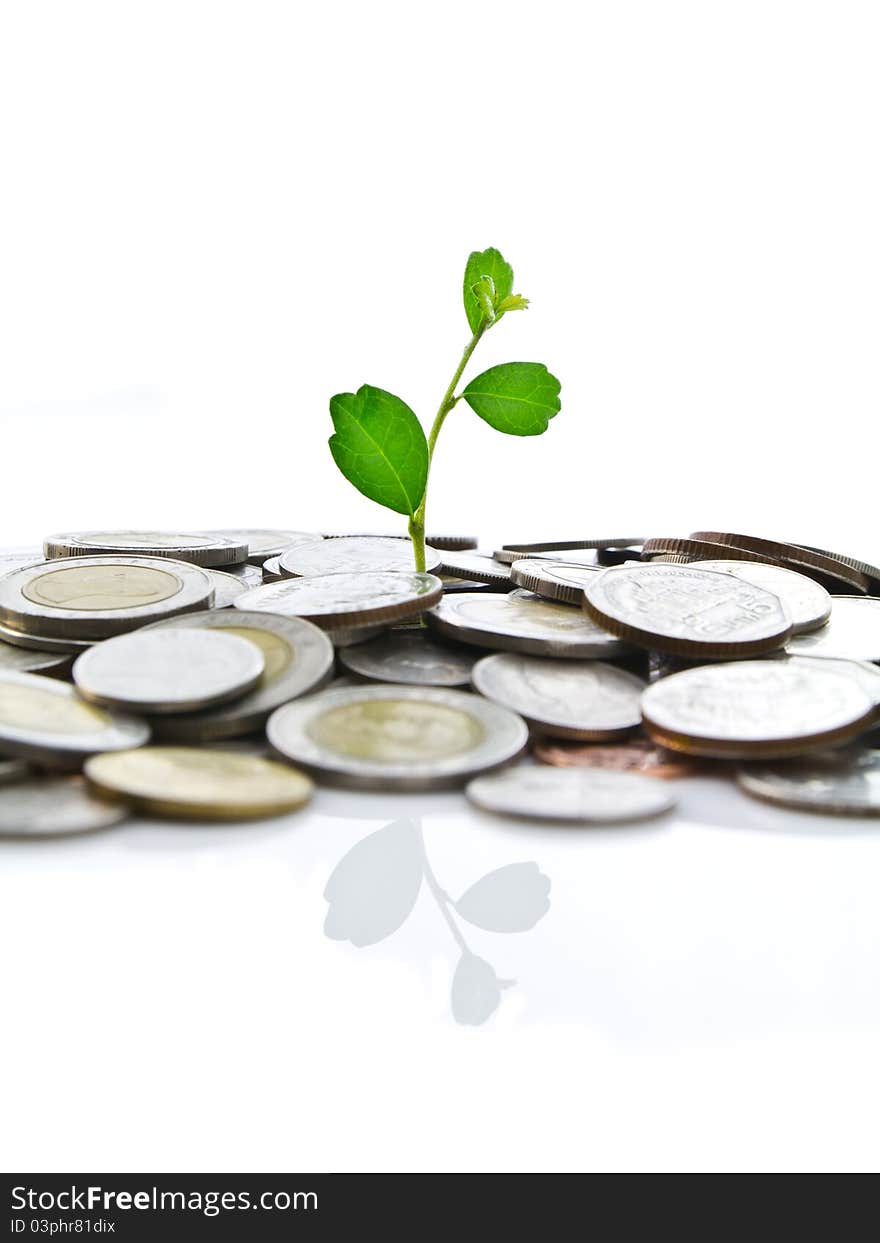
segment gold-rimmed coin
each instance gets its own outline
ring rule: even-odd
[[[703,570],[695,565],[649,564],[611,568],[598,575],[584,589],[584,607],[588,616],[609,632],[639,646],[669,654],[711,659],[743,658],[780,649],[792,633],[791,620],[778,598],[769,591],[731,575]]]
[[[148,621],[207,607],[213,600],[213,588],[208,573],[191,564],[167,559],[129,556],[82,556],[20,569],[0,578],[0,622],[15,630],[64,639],[97,639],[132,630]]]
[[[92,789],[105,798],[115,799],[140,812],[162,817],[203,820],[241,820],[279,815],[302,807],[312,796],[313,784],[307,776],[284,764],[227,749],[215,750],[191,747],[151,746],[135,750],[95,756],[86,763],[85,776]]]

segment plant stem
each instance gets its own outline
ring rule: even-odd
[[[458,399],[455,395],[455,390],[470,359],[483,334],[489,326],[489,321],[483,318],[464,351],[435,416],[428,438],[428,468],[429,474],[437,439],[446,417],[455,405]],[[420,504],[414,515],[410,518],[408,530],[413,545],[416,570],[423,572],[426,564],[425,545],[425,517],[428,479],[426,479],[425,491]]]

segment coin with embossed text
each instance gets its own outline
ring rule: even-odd
[[[372,641],[343,649],[339,655],[339,664],[349,672],[375,681],[427,686],[456,687],[469,685],[477,654],[468,649],[435,642],[424,630],[392,631]]]
[[[594,623],[580,611],[563,604],[537,599],[513,598],[509,595],[489,595],[462,593],[446,597],[425,617],[429,627],[454,640],[492,649],[524,652],[528,654],[574,659],[606,659],[625,654],[629,650],[625,644]]]
[[[641,724],[640,700],[646,683],[634,674],[600,661],[566,661],[504,652],[483,657],[473,669],[473,686],[482,695],[518,713],[539,732],[555,737],[597,741],[615,739],[631,733]]]
[[[831,612],[832,598],[822,585],[803,574],[778,566],[749,561],[735,560],[701,560],[696,563],[698,568],[732,574],[771,592],[781,600],[791,618],[793,634],[797,635],[815,630],[827,621]]]
[[[561,768],[534,766],[524,766],[472,780],[465,789],[468,799],[482,809],[498,814],[547,821],[573,821],[583,823],[614,823],[649,818],[669,811],[677,800],[669,788],[640,775],[596,769]]]
[[[618,636],[643,647],[675,655],[712,658],[748,657],[781,648],[792,634],[791,620],[779,599],[769,591],[730,575],[688,566],[657,563],[608,569],[584,587],[584,606],[588,615],[597,623]]]
[[[670,749],[721,758],[783,757],[849,741],[869,727],[875,717],[875,703],[865,689],[853,679],[837,672],[774,660],[709,664],[667,676],[651,685],[641,698],[644,725],[653,740]]]
[[[289,704],[275,712],[268,722],[267,735],[272,748],[278,753],[332,783],[356,787],[401,790],[424,790],[462,784],[468,777],[509,762],[521,753],[529,735],[524,721],[506,709],[466,692],[444,688],[380,685],[326,690]]]

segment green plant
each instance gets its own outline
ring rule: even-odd
[[[539,362],[513,362],[492,367],[469,382],[459,393],[455,391],[470,359],[484,334],[496,325],[506,313],[526,309],[529,300],[513,292],[513,270],[496,248],[470,254],[465,270],[463,286],[464,307],[472,334],[439,407],[427,438],[417,417],[408,405],[390,392],[364,384],[356,393],[340,393],[330,399],[330,411],[335,431],[328,443],[339,470],[360,492],[382,505],[407,516],[417,570],[425,569],[425,518],[428,477],[438,436],[448,414],[462,398],[480,418],[503,433],[521,436],[541,435],[560,408],[560,382]]]

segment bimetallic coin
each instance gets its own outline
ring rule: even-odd
[[[571,821],[583,823],[616,823],[652,817],[668,811],[675,805],[676,800],[669,790],[644,777],[630,773],[588,769],[523,766],[490,776],[476,778],[468,784],[466,791],[469,800],[482,809],[498,814],[549,821]]]
[[[429,627],[451,639],[477,646],[569,659],[610,659],[627,653],[626,645],[592,622],[581,612],[563,604],[518,598],[507,595],[489,595],[462,593],[443,599],[426,617]]]
[[[303,545],[288,550],[281,556],[279,564],[282,573],[292,578],[337,573],[376,573],[390,571],[413,571],[413,551],[410,542],[402,539],[349,536],[332,538],[318,543]],[[426,546],[426,571],[431,572],[439,567],[440,557],[434,549]]]
[[[543,597],[574,605],[582,604],[584,586],[591,581],[593,576],[601,571],[601,567],[577,566],[561,562],[543,561],[527,558],[513,562],[510,573],[512,581],[524,589]]]
[[[142,746],[150,737],[149,727],[142,721],[97,707],[82,700],[72,686],[43,676],[28,673],[2,672],[0,676],[0,751],[53,768],[78,768],[86,757],[95,753]]]
[[[584,607],[591,618],[612,633],[646,648],[677,655],[711,658],[745,657],[779,649],[791,635],[791,620],[779,599],[769,591],[735,577],[694,567],[660,563],[607,569],[584,588]]]
[[[434,575],[407,571],[376,571],[315,575],[265,585],[241,596],[235,602],[235,608],[305,618],[327,629],[373,626],[418,616],[439,601],[442,595],[442,583]]]
[[[143,749],[95,756],[85,765],[85,774],[91,788],[104,797],[120,800],[133,809],[157,816],[203,820],[236,820],[267,817],[298,809],[310,800],[314,785],[305,775],[285,765],[256,756],[223,749],[214,750],[186,747],[152,746]]]
[[[518,713],[537,731],[556,737],[598,741],[623,737],[637,729],[641,722],[640,700],[647,683],[631,673],[600,661],[574,662],[508,653],[498,653],[481,659],[473,669],[473,685],[480,694]]]
[[[781,567],[752,561],[734,560],[698,560],[698,568],[732,574],[771,592],[781,600],[791,619],[793,635],[806,633],[823,626],[831,614],[832,598],[822,585],[801,573]]]
[[[299,619],[233,610],[225,613],[210,611],[186,615],[155,624],[139,633],[178,629],[221,631],[250,641],[262,651],[265,665],[260,681],[252,691],[231,703],[191,714],[177,714],[153,721],[154,736],[165,740],[197,742],[236,737],[262,729],[271,712],[282,705],[321,686],[330,675],[333,667],[333,646],[328,636],[316,626]]]
[[[4,785],[21,780],[32,775],[34,770],[25,761],[14,759],[0,759],[0,785]]]
[[[214,592],[214,609],[223,609],[231,607],[235,599],[249,590],[248,584],[242,579],[224,572],[211,569],[204,570],[209,576]]]
[[[151,715],[192,711],[211,707],[242,695],[256,686],[264,671],[264,655],[257,645],[239,636],[225,632],[175,628],[151,629],[113,638],[96,645],[77,659],[73,668],[73,679],[81,695],[92,703]]]
[[[826,626],[809,634],[796,636],[787,643],[786,648],[790,655],[824,657],[861,661],[880,661],[880,599],[846,596],[833,596],[831,616]]]
[[[248,551],[247,544],[202,532],[120,531],[90,531],[49,536],[44,542],[44,554],[49,559],[104,555],[168,558],[198,565],[218,567],[245,561]]]
[[[342,650],[339,656],[340,665],[349,672],[375,681],[425,686],[453,687],[470,686],[471,671],[478,656],[468,649],[456,648],[436,642],[423,630],[407,630],[388,633],[372,641]]]
[[[607,745],[579,743],[565,743],[539,738],[534,740],[532,747],[535,757],[543,763],[560,767],[595,768],[621,772],[638,772],[650,777],[665,780],[685,778],[700,775],[711,775],[724,767],[723,762],[682,755],[658,746],[649,740],[638,738],[622,743]]]
[[[641,698],[644,725],[653,740],[673,750],[722,758],[784,757],[851,740],[870,725],[875,715],[875,703],[856,681],[833,671],[807,668],[781,660],[735,662],[702,666],[668,676],[652,684]]]
[[[326,691],[287,705],[273,714],[267,725],[268,740],[275,751],[332,783],[359,788],[421,790],[458,785],[474,774],[505,764],[521,753],[527,740],[527,728],[520,718],[503,708],[465,692],[436,688],[380,685]]]
[[[20,569],[0,579],[0,622],[14,629],[58,638],[97,639],[134,629],[148,621],[206,607],[213,601],[213,590],[208,573],[192,565],[158,558],[126,556],[101,556],[56,560],[40,566]]]
[[[855,748],[845,748],[816,754],[806,758],[782,763],[772,766],[753,766],[738,772],[738,783],[745,792],[768,802],[805,811],[833,814],[880,816],[880,751]]]
[[[503,586],[510,585],[511,575],[509,567],[495,560],[491,554],[474,551],[464,551],[460,552],[444,552],[441,558],[440,570],[444,573],[472,579],[481,582]]]
[[[112,827],[124,821],[129,815],[127,808],[100,799],[91,794],[81,778],[40,776],[0,789],[0,837],[30,839],[59,837]]]
[[[865,594],[868,588],[868,578],[860,572],[836,557],[811,551],[803,546],[738,534],[705,531],[693,533],[691,538],[720,544],[731,545],[777,560],[787,568],[791,568],[812,577],[819,577],[823,585],[836,584],[835,590],[850,591]]]
[[[324,539],[321,534],[287,530],[269,529],[227,529],[210,531],[208,534],[221,537],[238,545],[247,545],[247,562],[259,567],[269,558],[277,556],[291,546]]]

